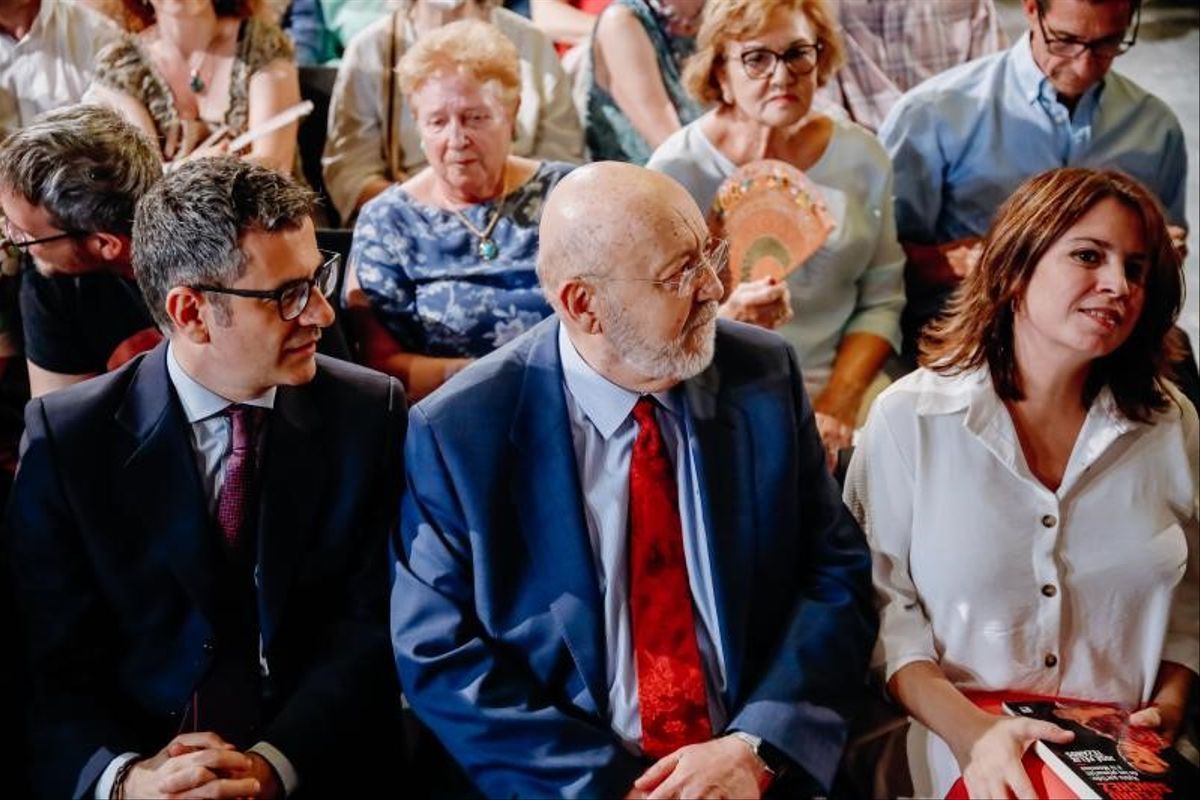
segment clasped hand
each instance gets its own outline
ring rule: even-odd
[[[120,794],[130,798],[240,798],[244,797],[273,798],[281,795],[278,779],[270,765],[257,753],[241,753],[215,733],[199,732],[178,735],[153,757],[139,761],[129,770]]]
[[[717,800],[723,798],[759,798],[771,779],[771,773],[745,742],[733,736],[725,736],[707,742],[683,747],[660,759],[636,780],[626,796],[627,800],[666,800],[670,798],[699,798],[707,800]]]

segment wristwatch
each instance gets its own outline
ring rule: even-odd
[[[789,761],[786,755],[770,743],[765,741],[761,738],[745,731],[735,730],[729,734],[745,743],[764,766],[772,781],[777,779],[788,770]]]

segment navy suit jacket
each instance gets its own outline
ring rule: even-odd
[[[411,410],[406,455],[408,478],[394,568],[391,633],[401,680],[412,706],[487,796],[622,796],[647,764],[624,749],[608,724],[603,614],[597,575],[584,517],[557,342],[558,321],[552,317],[521,338],[476,363]],[[728,728],[749,731],[776,745],[812,779],[807,786],[829,789],[847,737],[847,717],[861,695],[876,630],[868,548],[831,478],[794,355],[778,335],[724,321],[718,327],[714,364],[682,387],[701,444],[699,463],[727,679]]]
[[[154,755],[183,727],[181,715],[221,645],[213,636],[219,533],[210,520],[183,410],[167,375],[165,343],[112,373],[31,401],[26,410],[27,443],[6,516],[16,584],[24,610],[34,681],[31,703],[34,788],[53,798],[89,795],[107,762],[124,751]],[[387,637],[387,542],[403,483],[402,446],[407,414],[403,391],[394,378],[318,355],[318,375],[306,386],[278,388],[263,451],[258,542],[260,635],[270,673],[266,683],[261,738],[278,748],[298,771],[302,788],[318,789],[366,766],[358,757],[377,726],[394,723],[399,693]]]

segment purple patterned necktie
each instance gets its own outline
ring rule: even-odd
[[[224,413],[231,419],[232,435],[231,448],[226,460],[224,479],[218,502],[217,520],[227,546],[232,550],[236,550],[243,536],[248,509],[254,501],[254,492],[257,476],[257,458],[256,445],[257,433],[265,411],[259,407],[235,404],[228,407]]]

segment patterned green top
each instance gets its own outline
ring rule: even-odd
[[[587,99],[587,117],[585,127],[589,152],[593,160],[615,160],[644,165],[651,155],[652,149],[638,132],[610,94],[596,83],[594,71]],[[667,33],[666,21],[656,14],[644,0],[617,0],[611,5],[628,7],[635,14],[648,36],[656,54],[660,77],[683,126],[698,118],[703,110],[684,88],[681,77],[682,63],[694,50],[694,39]]]

